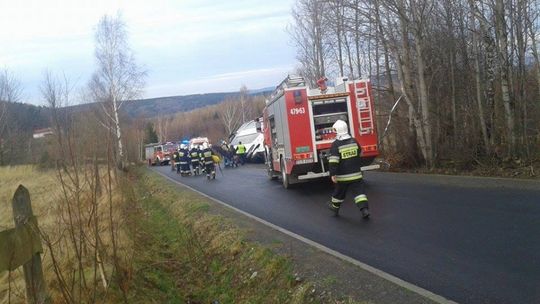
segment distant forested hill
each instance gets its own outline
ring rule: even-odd
[[[162,97],[145,99],[129,101],[123,106],[122,110],[123,114],[131,118],[150,118],[162,115],[170,115],[181,112],[188,112],[200,108],[217,104],[222,102],[229,98],[233,98],[239,94],[236,92],[226,92],[224,93],[216,93],[196,94],[181,96]],[[84,111],[94,106],[96,104],[93,103],[89,104],[84,104],[70,107],[71,110],[77,112]],[[256,96],[270,93],[270,89],[262,89],[260,90],[254,91],[250,94]]]
[[[162,115],[171,115],[180,112],[185,112],[223,102],[228,98],[233,98],[239,94],[235,92],[230,92],[226,93],[217,93],[197,94],[182,96],[163,97],[128,101],[124,106],[122,110],[124,114],[131,118],[150,118]],[[6,126],[5,131],[19,132],[31,135],[33,130],[43,128],[49,127],[50,110],[46,107],[22,103],[7,103],[7,116],[4,122]],[[65,110],[72,113],[84,112],[95,107],[96,103],[91,103],[66,107]],[[269,92],[268,90],[258,90],[252,95],[261,95]]]
[[[6,130],[16,130],[24,132],[31,132],[35,129],[44,128],[49,125],[49,109],[46,107],[22,103],[8,103],[2,102],[0,106],[4,105],[7,106],[7,114],[4,121]]]
[[[180,96],[163,97],[130,101],[126,104],[124,110],[126,114],[133,118],[141,117],[146,118],[172,114],[179,112],[184,112],[211,105],[217,104],[225,100],[226,98],[235,96],[238,93],[210,93],[206,94],[200,94]]]
[[[34,129],[46,128],[49,124],[49,110],[45,107],[40,107],[32,105],[20,103],[10,103],[0,102],[0,111],[6,107],[6,114],[1,117],[0,122],[0,165],[11,164],[18,164],[28,162],[32,155],[29,151],[30,143]]]

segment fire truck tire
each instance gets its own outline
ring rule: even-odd
[[[286,169],[284,161],[282,157],[280,164],[281,175],[283,187],[288,190],[291,186],[290,179],[290,175],[286,173]]]

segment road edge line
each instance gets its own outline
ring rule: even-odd
[[[172,182],[187,188],[207,198],[247,217],[298,240],[316,248],[324,252],[356,266],[386,280],[410,291],[418,294],[437,303],[444,304],[457,304],[457,302],[447,299],[423,288],[403,280],[395,276],[343,254],[328,247],[276,225],[256,216],[228,204],[218,199],[204,193],[192,187],[174,179],[156,170],[152,170]]]

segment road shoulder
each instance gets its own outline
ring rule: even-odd
[[[208,197],[204,196],[204,200],[208,203],[210,214],[218,215],[233,223],[245,232],[247,240],[261,244],[276,253],[289,258],[292,263],[297,279],[311,282],[314,287],[310,292],[315,293],[318,298],[330,301],[341,298],[346,299],[350,298],[367,303],[435,303],[435,302],[419,294],[398,285],[360,267],[321,250],[300,240],[268,226],[258,221],[221,204]],[[188,188],[178,183],[167,179],[171,185]]]

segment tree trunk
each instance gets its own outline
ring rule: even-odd
[[[482,100],[482,85],[480,65],[479,53],[477,37],[477,33],[473,33],[473,39],[474,57],[475,69],[476,91],[476,100],[478,108],[479,119],[485,151],[489,155],[491,152],[490,141],[488,137],[488,130],[486,124]]]
[[[360,24],[359,26],[360,19],[359,21],[360,14],[358,6],[359,4],[359,0],[356,0],[355,3],[355,38],[356,56],[357,70],[359,78],[362,78],[361,64],[360,53]]]
[[[509,80],[509,73],[508,46],[506,26],[504,14],[505,12],[503,0],[497,0],[495,6],[495,15],[497,36],[498,40],[499,58],[499,71],[501,79],[501,87],[502,99],[504,107],[506,120],[508,141],[508,151],[510,156],[515,156],[516,140],[514,126],[515,126],[514,115],[512,107],[512,102],[510,97]]]
[[[421,41],[417,40],[416,45],[415,43],[417,54],[417,62],[416,62],[418,74],[418,80],[419,100],[421,109],[423,130],[423,134],[425,135],[425,140],[424,138],[426,152],[425,159],[428,167],[433,167],[433,156],[432,133],[432,129],[430,115],[430,110],[429,106],[427,88],[425,78],[425,65],[423,55],[423,49]],[[420,35],[418,35],[417,38],[418,39]]]
[[[124,151],[122,141],[122,135],[118,110],[117,101],[115,97],[113,97],[113,109],[115,122],[114,120],[116,135],[116,136],[118,148],[118,157],[117,164],[119,169],[124,169]]]
[[[454,54],[450,54],[450,67],[451,89],[451,101],[452,113],[453,135],[453,143],[454,149],[457,145],[458,141],[458,131],[457,116],[456,95],[455,72],[455,58]]]

